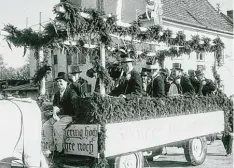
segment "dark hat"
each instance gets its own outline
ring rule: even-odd
[[[203,75],[204,73],[200,70],[196,70],[195,72],[196,76]]]
[[[55,78],[56,82],[58,79],[62,79],[68,82],[68,78],[66,73],[64,72],[59,72],[57,78]]]
[[[71,67],[71,72],[69,73],[73,74],[80,73],[83,71],[81,71],[79,66],[71,66],[70,69]]]
[[[189,70],[188,71],[189,76],[190,75],[194,75],[195,71],[191,69]]]
[[[173,63],[172,68],[173,69],[183,71],[183,69],[181,67],[183,66],[179,63]]]
[[[147,76],[147,72],[146,71],[142,71],[141,74],[141,76]]]
[[[146,68],[142,68],[141,75],[142,76],[147,76],[147,69]]]
[[[167,75],[169,75],[169,71],[166,67],[165,69],[163,68],[159,70],[162,74]]]
[[[130,58],[126,57],[124,57],[120,59],[120,63],[134,62],[134,60]]]
[[[87,69],[86,75],[91,78],[93,78],[95,73],[97,72],[92,68],[88,70]]]
[[[150,70],[157,70],[159,68],[157,64],[151,64],[147,63],[145,66],[145,69]]]

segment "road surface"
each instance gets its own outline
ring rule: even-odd
[[[188,164],[184,156],[183,150],[182,148],[168,147],[167,150],[167,155],[162,155],[158,160],[151,162],[146,162],[145,164],[145,168],[151,167],[152,168],[162,167],[165,168],[182,168],[186,167],[201,168],[233,168],[233,154],[229,156],[225,156],[226,153],[222,143],[220,140],[216,140],[213,144],[209,145],[208,144],[208,149],[207,156],[205,161],[202,165],[196,166],[195,167]]]

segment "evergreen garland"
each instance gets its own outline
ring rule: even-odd
[[[165,43],[171,46],[179,46],[178,50],[173,47],[166,51],[159,51],[160,58],[176,56],[183,54],[189,54],[192,52],[214,52],[219,66],[221,66],[221,61],[222,51],[224,47],[224,44],[219,37],[215,38],[212,45],[210,39],[205,37],[201,39],[198,35],[192,36],[192,40],[186,41],[186,35],[181,31],[177,32],[175,38],[172,38],[172,31],[168,29],[164,30],[159,25],[149,26],[145,32],[140,30],[141,23],[138,21],[133,21],[130,27],[126,27],[118,26],[116,20],[115,16],[106,17],[104,13],[93,9],[83,9],[73,5],[66,1],[64,1],[54,6],[54,12],[56,15],[55,21],[46,25],[43,32],[35,32],[30,28],[19,30],[15,27],[11,25],[6,25],[4,30],[10,34],[5,38],[11,49],[10,43],[18,47],[24,47],[25,49],[24,54],[27,49],[37,49],[41,47],[55,48],[59,48],[70,52],[71,48],[76,48],[78,49],[84,47],[79,42],[79,40],[86,42],[88,34],[95,35],[96,40],[103,42],[107,46],[111,46],[111,39],[110,34],[115,34],[121,36],[125,36],[130,35],[132,39],[139,40],[143,42],[147,42],[152,41]],[[66,40],[73,40],[78,41],[78,45],[70,47],[62,42]],[[57,7],[62,7],[65,9],[65,13],[59,11]],[[84,17],[80,14],[83,13],[88,13],[90,17]],[[164,60],[160,60],[161,63]]]

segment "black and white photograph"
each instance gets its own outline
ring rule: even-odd
[[[233,12],[234,4],[233,0],[7,0],[0,3],[0,168],[233,168],[233,135],[234,87],[234,45]]]

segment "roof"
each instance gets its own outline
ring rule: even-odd
[[[201,26],[205,26],[209,28],[213,28],[221,30],[229,31],[233,32],[233,25],[232,25],[223,18],[218,12],[208,1],[209,0],[162,0],[163,4],[163,12],[164,12],[163,16],[195,24]]]
[[[232,18],[231,18],[228,16],[222,13],[220,13],[221,16],[231,24],[233,25],[233,21]]]
[[[166,20],[175,21],[179,23],[187,23],[193,26],[206,27],[204,28],[217,29],[223,31],[233,32],[233,23],[232,23],[225,18],[207,1],[209,0],[161,0],[163,5],[163,20]]]
[[[38,87],[35,86],[31,84],[26,84],[17,86],[13,87],[10,87],[6,89],[3,90],[5,91],[34,91],[38,90]]]

